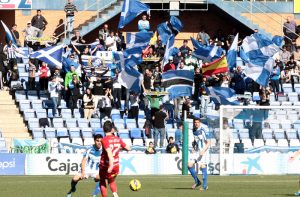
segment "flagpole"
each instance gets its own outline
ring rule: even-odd
[[[182,175],[188,175],[188,171],[187,167],[188,161],[188,124],[186,120],[187,116],[187,112],[188,111],[184,110],[184,115],[183,132],[183,138],[182,155]]]

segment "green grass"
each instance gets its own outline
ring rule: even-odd
[[[191,187],[193,183],[191,176],[182,176],[176,175],[172,176],[119,176],[117,179],[119,197],[191,197],[196,196],[219,197],[223,196],[234,197],[269,197],[293,196],[294,192],[298,189],[298,176],[226,176],[222,177],[218,176],[209,176],[208,184],[209,190],[204,192],[200,192],[197,190],[192,190]],[[0,197],[64,197],[69,188],[71,176],[0,176]],[[89,197],[94,188],[95,184],[92,179],[81,181],[77,187],[77,192],[72,196],[77,197]],[[136,192],[131,191],[128,186],[129,182],[132,178],[136,178],[141,181],[142,189]],[[112,196],[110,192],[108,196]]]

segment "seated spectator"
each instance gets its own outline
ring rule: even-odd
[[[282,49],[283,50],[279,52],[280,61],[284,64],[285,67],[286,64],[289,60],[291,56],[290,52],[288,51],[286,46],[283,46]]]
[[[138,21],[138,30],[141,32],[148,32],[150,29],[150,25],[148,19],[147,21],[147,16],[145,15],[143,15],[141,20]]]
[[[174,154],[179,153],[180,150],[178,144],[177,145],[174,141],[174,138],[173,137],[169,137],[168,142],[168,144],[166,148],[166,153],[169,153]]]
[[[99,30],[99,36],[100,44],[104,46],[105,46],[106,49],[105,42],[106,44],[106,39],[110,34],[110,30],[108,29],[108,25],[106,24],[104,24],[103,28]]]
[[[114,32],[110,32],[110,34],[106,39],[105,45],[106,45],[108,51],[117,51],[117,42],[120,42],[120,38],[116,35],[115,36]]]
[[[94,108],[94,96],[91,91],[92,90],[88,88],[87,87],[86,92],[83,97],[84,111],[84,116],[86,119],[90,119],[92,117],[94,110],[95,106]]]
[[[148,154],[156,154],[156,149],[155,151],[154,145],[152,141],[150,141],[149,144],[150,145],[146,148],[145,153]]]
[[[284,69],[287,70],[293,69],[297,66],[297,62],[295,61],[293,56],[291,56],[290,59],[285,65]]]
[[[181,51],[181,56],[185,58],[189,53],[189,51],[193,51],[188,47],[188,40],[184,40],[183,43],[183,44],[179,49],[180,53]]]

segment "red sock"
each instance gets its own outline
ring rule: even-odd
[[[117,187],[115,179],[114,178],[109,180],[109,184],[110,188],[113,193],[116,192],[117,192]]]
[[[107,191],[105,178],[104,180],[100,180],[100,188],[102,197],[107,197]]]

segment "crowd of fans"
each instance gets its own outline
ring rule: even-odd
[[[169,57],[166,65],[162,64],[165,48],[162,44],[159,36],[156,31],[148,46],[143,52],[142,56],[145,61],[137,67],[144,76],[142,84],[142,93],[133,92],[123,87],[118,79],[120,70],[114,61],[108,65],[104,61],[96,63],[91,61],[85,63],[82,58],[83,55],[94,55],[99,51],[121,51],[127,48],[123,32],[111,30],[106,23],[100,30],[94,45],[87,44],[79,31],[75,31],[75,35],[71,38],[71,43],[65,47],[64,57],[74,63],[68,69],[48,66],[45,62],[34,59],[29,59],[28,72],[28,81],[24,88],[28,90],[47,91],[54,105],[53,117],[60,117],[60,100],[65,99],[68,108],[73,110],[78,107],[83,109],[83,117],[90,119],[91,117],[110,118],[112,109],[118,109],[129,118],[138,119],[139,110],[144,110],[148,124],[154,126],[155,139],[154,144],[150,143],[146,153],[155,153],[158,132],[163,137],[166,133],[159,130],[165,129],[164,119],[173,124],[181,121],[183,113],[179,112],[179,105],[182,104],[182,111],[188,111],[188,118],[193,116],[191,109],[193,105],[197,110],[204,105],[202,97],[206,96],[206,87],[215,86],[230,87],[239,95],[244,95],[245,92],[259,92],[260,98],[256,100],[259,105],[270,105],[269,96],[273,91],[276,97],[283,92],[282,84],[291,83],[293,87],[295,83],[299,83],[300,71],[300,46],[296,45],[297,36],[291,35],[291,31],[297,31],[292,28],[290,17],[287,22],[290,28],[284,28],[285,34],[292,39],[286,41],[276,60],[276,64],[273,70],[268,87],[262,87],[253,80],[245,76],[242,63],[238,64],[234,70],[209,76],[203,76],[201,68],[206,62],[193,56],[193,50],[188,45],[189,40],[184,40],[176,55]],[[162,78],[162,73],[169,70],[189,70],[194,72],[194,91],[192,96],[171,100],[163,95],[157,96],[148,95],[152,90],[160,92],[164,90],[161,84]],[[1,77],[0,88],[10,87],[11,81],[18,81],[18,72],[17,63],[21,63],[21,58],[18,58],[19,49],[9,41],[6,45],[0,48],[0,69]],[[206,32],[205,27],[201,27],[196,39],[204,45],[216,45],[222,48],[225,55],[232,43],[237,31],[233,30],[228,36],[219,29],[215,34]],[[27,22],[27,27],[22,31],[25,38],[32,37],[41,37],[48,23],[42,15],[41,10],[37,10],[37,15]],[[73,29],[74,13],[77,7],[69,0],[65,10],[67,14],[68,26],[68,34]],[[150,23],[144,14],[138,24],[138,30],[142,32],[150,31]],[[180,139],[169,139],[168,152],[179,152],[179,147],[171,145],[175,142],[181,143]],[[20,45],[16,23],[12,28],[13,34]],[[241,96],[241,104],[247,104],[247,100]],[[25,39],[24,46],[33,46]],[[37,75],[39,79],[37,84],[35,81]],[[38,50],[42,46],[38,47],[33,50]],[[293,23],[295,29],[297,24]],[[125,103],[120,102],[125,99]],[[162,140],[160,146],[163,146]]]

